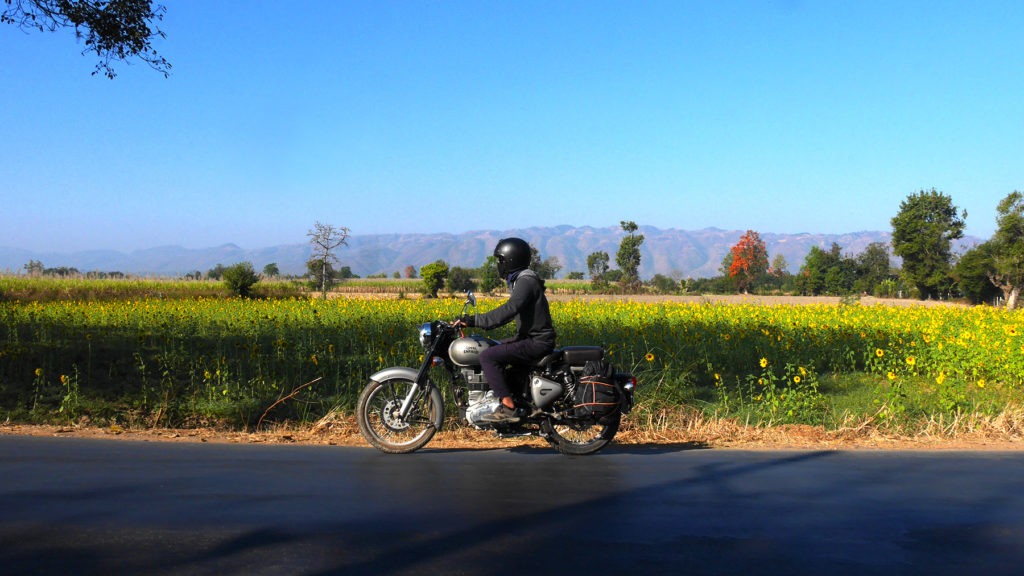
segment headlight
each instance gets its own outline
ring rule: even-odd
[[[431,323],[420,325],[418,329],[419,333],[419,340],[421,344],[424,348],[428,348],[432,345],[433,339],[431,328]]]

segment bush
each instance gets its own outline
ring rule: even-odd
[[[259,282],[259,278],[250,262],[244,262],[227,267],[223,272],[223,278],[229,289],[236,295],[243,297],[250,297],[252,286]]]

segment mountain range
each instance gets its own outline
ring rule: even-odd
[[[483,263],[499,239],[511,236],[521,237],[538,249],[542,258],[557,257],[561,266],[560,277],[571,271],[586,272],[586,257],[597,250],[607,252],[614,268],[615,255],[624,232],[620,227],[537,227],[499,231],[484,230],[459,233],[354,235],[336,252],[342,266],[348,266],[359,276],[404,271],[409,264],[417,268],[440,259],[453,266],[476,267]],[[82,271],[119,271],[127,274],[179,276],[195,271],[205,272],[218,264],[229,265],[248,260],[259,272],[267,263],[276,263],[281,272],[287,274],[304,274],[312,251],[307,243],[249,249],[230,244],[202,249],[165,246],[128,252],[97,250],[57,253],[40,253],[16,248],[0,247],[0,271],[18,272],[31,260],[41,261],[45,267],[69,267]],[[641,226],[637,233],[646,236],[641,248],[640,276],[645,279],[657,274],[681,278],[700,278],[717,276],[724,256],[745,231],[710,228],[692,231]],[[782,254],[790,272],[797,272],[812,246],[828,250],[834,241],[841,246],[844,254],[858,254],[873,242],[890,243],[891,233],[878,231],[864,231],[844,234],[762,234],[770,260]],[[981,241],[972,237],[960,241],[961,246]]]

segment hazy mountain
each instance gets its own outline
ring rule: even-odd
[[[402,271],[411,264],[417,268],[440,259],[454,266],[475,267],[482,264],[500,238],[518,235],[539,249],[542,258],[557,257],[563,266],[560,277],[571,271],[586,271],[586,257],[596,251],[608,252],[613,265],[620,239],[626,234],[618,227],[596,228],[567,226],[539,227],[499,231],[472,231],[459,234],[396,234],[352,236],[338,254],[342,266],[350,266],[353,272],[361,276]],[[38,253],[16,248],[0,247],[0,270],[18,271],[30,260],[39,260],[47,267],[73,267],[83,271],[117,271],[134,274],[182,275],[196,270],[205,272],[219,264],[229,265],[249,260],[259,272],[268,263],[275,262],[283,273],[302,274],[311,251],[305,243],[246,250],[233,244],[203,249],[188,249],[176,246],[165,246],[126,253],[104,250],[63,253]],[[638,232],[643,234],[641,277],[648,278],[656,273],[682,278],[696,278],[716,276],[724,256],[745,231],[710,228],[692,231],[641,226]],[[792,273],[798,270],[813,245],[826,250],[836,241],[847,255],[860,253],[872,242],[890,243],[890,232],[866,231],[844,234],[761,234],[771,259],[781,253]],[[982,240],[969,238],[960,243],[969,246]]]

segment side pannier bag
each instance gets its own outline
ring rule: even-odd
[[[575,416],[583,418],[592,418],[600,424],[606,424],[613,420],[614,416],[619,412],[621,400],[621,393],[615,382],[615,371],[613,365],[600,361],[587,361],[576,387],[574,398],[574,404]]]

